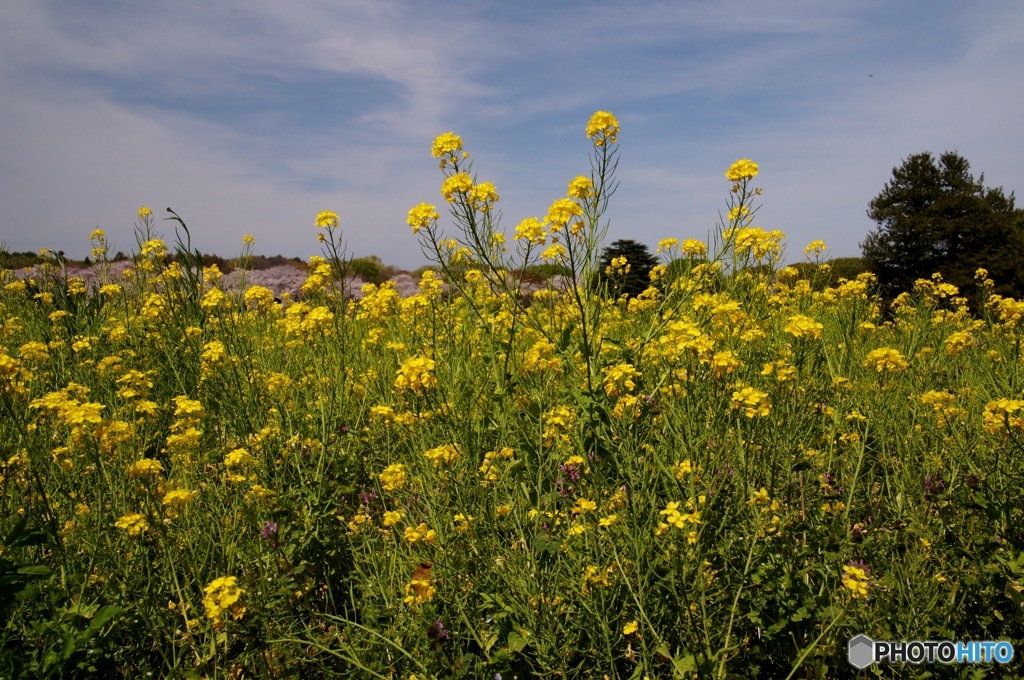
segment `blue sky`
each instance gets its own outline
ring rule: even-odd
[[[610,110],[620,118],[621,186],[612,203],[609,239],[633,238],[654,246],[661,237],[704,237],[713,229],[729,189],[722,173],[738,157],[758,161],[764,193],[758,226],[787,232],[790,262],[815,238],[827,240],[833,256],[855,255],[872,224],[864,212],[900,162],[913,152],[959,150],[990,186],[1024,190],[1024,3],[1015,0],[983,2],[905,1],[539,2],[268,1],[5,0],[0,12],[0,238],[11,250],[61,249],[82,257],[90,230],[100,226],[125,251],[133,245],[132,224],[137,206],[172,207],[185,219],[201,249],[229,256],[239,251],[243,234],[255,235],[257,252],[307,257],[319,251],[312,220],[321,209],[339,212],[350,251],[411,269],[426,262],[404,219],[409,208],[422,201],[440,204],[440,173],[428,150],[435,135],[452,129],[462,136],[481,180],[496,182],[506,230],[525,217],[542,215],[573,177],[589,170],[584,125],[594,110]]]

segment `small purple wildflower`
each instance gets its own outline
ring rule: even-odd
[[[275,522],[267,521],[262,529],[261,534],[264,539],[269,541],[272,549],[276,549],[278,545],[276,538],[278,533],[278,524]]]
[[[924,484],[924,491],[926,495],[936,495],[942,493],[945,487],[945,482],[937,474],[934,478],[932,475],[927,475]]]
[[[831,473],[827,472],[822,475],[821,480],[824,488],[823,491],[828,495],[835,497],[842,496],[844,493],[844,488],[837,483],[837,478]]]
[[[564,464],[560,467],[561,472],[566,474],[570,482],[574,482],[579,480],[581,476],[581,472],[577,463],[576,462]]]
[[[446,642],[450,640],[450,634],[445,627],[441,619],[439,617],[435,622],[428,627],[427,633],[429,638],[438,640],[441,642]]]
[[[865,563],[863,559],[855,561],[851,559],[847,564],[852,567],[856,567],[864,571],[866,575],[871,573],[871,568],[869,564]]]

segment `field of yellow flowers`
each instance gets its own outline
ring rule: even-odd
[[[68,276],[60,258],[32,273],[0,270],[0,677],[119,677],[616,678],[855,677],[845,658],[847,639],[1024,639],[1024,303],[989,294],[973,312],[955,288],[933,277],[891,302],[873,296],[871,275],[828,287],[820,240],[806,247],[807,266],[783,267],[783,233],[755,227],[758,166],[744,158],[726,172],[727,215],[711,242],[665,238],[649,288],[637,297],[619,296],[615,286],[631,266],[623,259],[598,272],[608,202],[615,190],[619,124],[609,112],[590,119],[591,173],[572,180],[544,217],[524,219],[508,237],[497,222],[498,189],[477,176],[457,134],[440,135],[431,149],[444,177],[438,207],[424,203],[409,210],[409,227],[436,264],[405,299],[390,284],[366,286],[359,301],[343,294],[346,264],[338,215],[323,211],[314,220],[321,249],[296,300],[257,286],[228,289],[193,247],[185,224],[171,212],[177,244],[169,249],[149,208],[139,209],[134,267],[112,277],[103,232],[93,232],[94,282]],[[521,295],[525,267],[543,261],[572,270],[565,285]],[[891,668],[893,677],[922,677],[920,667]]]

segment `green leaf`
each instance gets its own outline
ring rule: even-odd
[[[521,652],[530,642],[514,631],[509,633],[507,640],[507,644],[510,650],[514,652]]]
[[[102,627],[119,615],[122,611],[121,607],[114,605],[107,605],[97,611],[88,627],[79,639],[81,643],[90,639],[100,631]]]

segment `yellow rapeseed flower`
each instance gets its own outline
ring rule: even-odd
[[[708,253],[707,245],[703,242],[696,239],[687,239],[683,241],[681,249],[684,255],[690,257],[702,257]]]
[[[115,522],[114,527],[125,530],[129,536],[137,536],[148,530],[149,526],[144,515],[137,513],[128,513],[123,515]]]
[[[594,191],[593,181],[588,177],[581,175],[570,181],[567,194],[571,198],[586,199],[593,195]]]
[[[489,211],[492,204],[501,199],[496,192],[496,188],[494,184],[490,182],[483,182],[473,186],[469,193],[468,201],[475,209],[485,213]]]
[[[421,523],[416,527],[406,527],[404,534],[405,539],[411,546],[421,541],[428,544],[433,543],[436,538],[436,532],[428,527],[426,523]]]
[[[473,188],[472,178],[466,172],[461,172],[447,178],[442,184],[441,193],[445,200],[450,203],[456,201],[456,194],[468,194]]]
[[[421,228],[428,227],[440,217],[435,206],[425,203],[421,203],[409,210],[408,214],[407,223],[412,229],[415,235]]]
[[[824,328],[822,324],[805,315],[798,314],[789,318],[787,325],[784,328],[785,332],[793,336],[798,339],[811,339],[816,340],[820,339]]]
[[[393,464],[388,466],[382,471],[378,477],[384,491],[393,491],[401,489],[405,485],[407,478],[404,464]]]
[[[749,386],[743,386],[737,391],[733,391],[731,407],[733,410],[744,409],[745,414],[749,419],[758,416],[764,417],[769,415],[771,408],[771,404],[766,393],[755,389]]]
[[[450,131],[440,135],[433,141],[431,153],[433,157],[438,158],[445,156],[452,156],[458,153],[463,147],[463,143],[461,137]]]
[[[845,587],[850,590],[852,598],[856,599],[861,598],[866,599],[868,595],[869,582],[865,570],[855,566],[843,566],[844,574],[842,577],[842,582]]]
[[[318,213],[315,219],[315,226],[318,228],[338,227],[339,223],[338,215],[332,211],[323,211]]]
[[[552,225],[552,231],[558,231],[566,226],[573,217],[579,217],[583,215],[583,211],[577,202],[570,198],[561,198],[554,201],[549,208],[544,220]]]
[[[586,136],[594,141],[595,146],[602,146],[616,143],[619,130],[619,123],[612,113],[604,111],[598,111],[593,114],[588,123],[586,129]]]
[[[814,254],[815,256],[819,255],[827,249],[825,242],[821,240],[814,240],[806,246],[803,252],[808,255]]]
[[[155,476],[159,476],[164,469],[160,461],[148,458],[142,458],[131,465],[128,470],[128,474],[130,478],[150,475]]]
[[[408,389],[418,394],[437,386],[437,379],[433,373],[435,362],[427,356],[419,355],[405,360],[397,372],[397,376],[393,385],[400,390]]]
[[[587,512],[591,512],[597,510],[597,505],[595,501],[580,497],[577,501],[575,507],[571,510],[575,514],[583,514]]]
[[[542,245],[545,241],[547,234],[544,228],[544,224],[536,218],[526,218],[517,225],[514,234],[514,238],[518,240],[526,240],[535,245]]]
[[[744,179],[751,179],[758,174],[758,164],[748,159],[739,159],[730,166],[725,175],[731,182],[738,182]]]
[[[894,372],[900,370],[905,370],[909,365],[905,358],[898,350],[891,348],[880,348],[869,352],[863,363],[864,367],[873,367],[879,373],[886,371]]]
[[[614,366],[606,367],[601,371],[605,373],[604,385],[606,393],[611,397],[616,397],[622,394],[631,392],[635,389],[636,385],[633,379],[638,377],[642,374],[632,365],[627,363],[621,363]]]
[[[433,463],[434,467],[439,467],[442,465],[451,465],[460,457],[460,451],[457,444],[447,444],[429,450],[424,453],[424,456]]]
[[[162,499],[162,506],[180,507],[185,505],[197,495],[198,491],[181,488],[167,492]]]
[[[541,254],[541,259],[548,262],[557,262],[567,257],[567,249],[561,244],[552,244],[545,249]]]
[[[203,604],[208,618],[212,620],[216,629],[223,626],[226,615],[230,614],[234,620],[241,619],[247,609],[240,602],[240,598],[245,591],[236,585],[237,579],[233,576],[217,578],[204,588]]]
[[[238,467],[254,464],[255,460],[247,450],[243,448],[239,448],[233,450],[226,455],[224,459],[225,466],[229,468]]]
[[[673,248],[679,245],[679,240],[673,237],[669,237],[659,241],[656,251],[656,253],[660,253],[664,251],[669,251]]]

